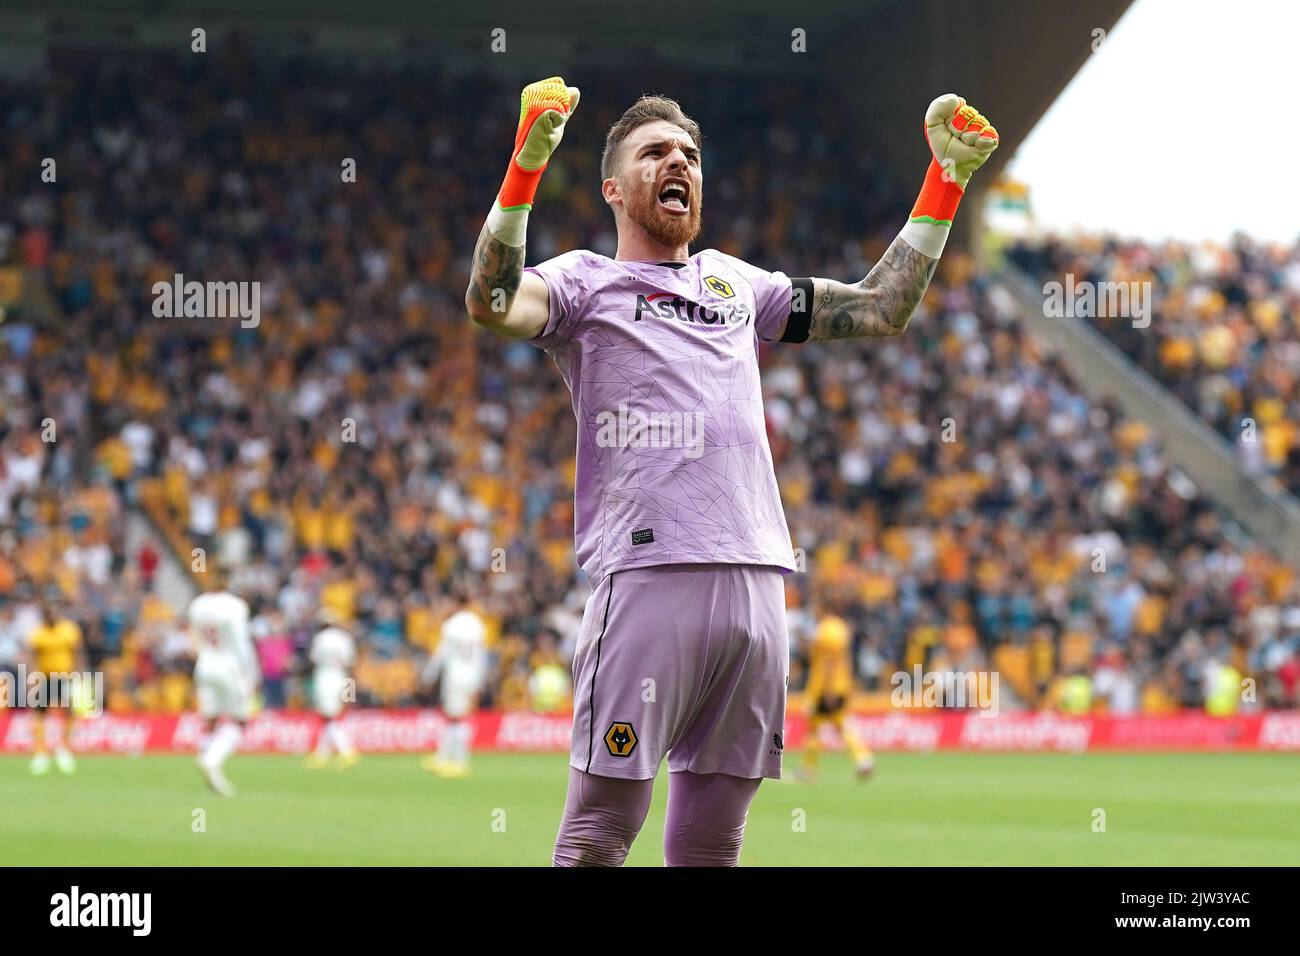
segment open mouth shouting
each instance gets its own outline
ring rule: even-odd
[[[670,213],[676,215],[685,215],[689,213],[690,184],[687,180],[676,177],[669,177],[662,182],[658,194],[658,205]]]

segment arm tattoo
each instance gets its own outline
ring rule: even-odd
[[[525,248],[521,246],[509,246],[499,241],[485,223],[474,249],[472,272],[465,299],[474,313],[476,307],[484,313],[496,312],[507,313],[522,281],[525,257]]]
[[[899,237],[894,240],[883,257],[859,284],[849,285],[816,278],[816,298],[809,330],[809,341],[860,337],[892,336],[902,332],[929,285],[938,261],[921,254]]]

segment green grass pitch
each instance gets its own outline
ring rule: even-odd
[[[826,756],[816,783],[765,782],[751,808],[742,865],[1285,865],[1300,861],[1300,763],[1293,754],[1119,755],[883,754],[874,780],[858,783],[843,756]],[[221,799],[205,789],[190,757],[81,757],[75,776],[29,777],[26,757],[0,757],[0,862],[15,865],[546,865],[558,822],[567,774],[564,756],[478,754],[470,778],[442,780],[422,770],[414,756],[370,756],[350,770],[308,770],[295,758],[251,755],[232,758],[226,772],[241,791],[234,799]],[[660,866],[667,776],[661,775],[647,823],[629,858],[629,865]],[[1105,811],[1105,832],[1093,831],[1096,809]]]

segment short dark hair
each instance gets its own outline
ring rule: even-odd
[[[640,125],[657,120],[664,120],[679,126],[688,133],[697,148],[701,147],[702,137],[699,125],[685,114],[678,103],[669,97],[648,94],[640,97],[609,130],[601,162],[601,173],[602,181],[613,175],[613,165],[619,147],[627,136]]]

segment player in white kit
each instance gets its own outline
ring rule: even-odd
[[[359,756],[340,719],[347,703],[355,697],[349,692],[352,686],[349,673],[356,660],[356,646],[352,635],[342,627],[342,620],[330,608],[322,608],[317,619],[325,626],[314,637],[308,655],[314,666],[312,693],[314,708],[325,721],[314,752],[308,758],[307,765],[312,768],[324,767],[333,753],[337,754],[337,766],[343,770],[359,761]]]
[[[224,796],[233,796],[235,791],[222,772],[225,761],[239,746],[245,724],[252,715],[255,695],[260,682],[260,669],[249,631],[250,610],[246,601],[214,584],[214,589],[195,598],[188,609],[188,621],[192,635],[198,646],[194,677],[200,714],[206,722],[206,734],[197,761],[200,770],[211,789]]]
[[[472,736],[472,716],[487,675],[488,664],[485,640],[486,628],[480,616],[467,608],[452,615],[442,625],[440,643],[421,676],[425,683],[439,682],[442,709],[449,721],[440,738],[437,753],[423,762],[424,767],[442,776],[459,777],[468,775]]]

